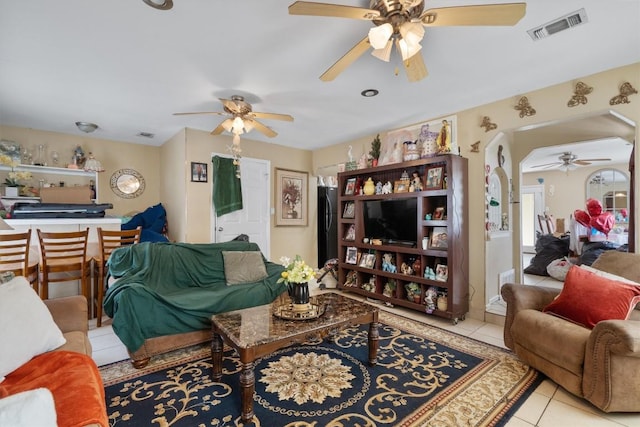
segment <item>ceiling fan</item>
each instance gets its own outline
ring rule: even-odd
[[[321,75],[320,80],[331,81],[368,50],[370,46],[374,49],[372,55],[388,63],[394,43],[401,57],[409,82],[419,81],[428,75],[422,56],[418,54],[422,47],[420,43],[424,35],[424,27],[439,26],[513,26],[525,15],[526,3],[513,3],[478,5],[437,8],[424,10],[424,0],[370,0],[370,9],[341,5],[301,1],[297,1],[289,6],[289,13],[293,15],[304,15],[347,18],[372,21],[375,25],[364,38]]]
[[[256,118],[289,121],[293,121],[293,117],[289,115],[272,113],[254,112],[251,105],[244,100],[244,96],[234,95],[229,99],[219,99],[222,103],[224,112],[188,112],[174,113],[174,115],[190,115],[205,114],[227,116],[228,118],[221,122],[216,128],[210,132],[214,135],[220,134],[224,131],[232,133],[236,137],[255,129],[262,133],[268,137],[274,137],[278,134],[270,128],[258,121]]]
[[[538,168],[549,169],[555,167],[557,167],[567,171],[575,169],[578,166],[585,166],[589,165],[593,162],[598,161],[611,161],[611,159],[607,158],[582,159],[578,159],[578,156],[570,152],[565,152],[558,157],[559,161],[555,162],[531,166],[533,168]]]

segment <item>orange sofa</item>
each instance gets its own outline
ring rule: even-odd
[[[37,355],[6,375],[4,381],[0,382],[0,399],[23,392],[44,388],[51,392],[55,406],[56,423],[59,427],[72,426],[92,426],[109,427],[103,383],[97,366],[91,357],[91,346],[88,336],[87,300],[82,296],[73,296],[43,301],[67,342],[54,350]]]

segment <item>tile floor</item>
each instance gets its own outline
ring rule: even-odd
[[[507,423],[506,427],[565,427],[579,426],[584,427],[640,427],[640,414],[607,414],[600,411],[587,402],[577,398],[570,394],[550,380],[545,380],[520,408],[511,420]],[[503,331],[501,326],[472,319],[467,319],[455,325],[450,321],[399,307],[389,307],[381,305],[383,309],[455,332],[462,335],[497,346],[504,347],[502,335]],[[91,321],[89,335],[93,348],[93,358],[99,366],[129,358],[126,349],[114,333],[110,325],[110,321],[105,318],[102,328],[95,328],[95,320]]]

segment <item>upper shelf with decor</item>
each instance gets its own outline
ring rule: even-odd
[[[15,167],[15,171],[28,171],[33,173],[52,174],[58,175],[77,176],[96,177],[96,171],[86,171],[82,169],[75,169],[55,167],[46,166],[26,165],[21,164]],[[11,167],[6,165],[0,165],[0,171],[11,171]]]

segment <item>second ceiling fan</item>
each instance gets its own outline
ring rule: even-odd
[[[601,161],[611,161],[611,158],[603,158],[581,159],[576,155],[571,152],[565,152],[558,156],[558,161],[550,163],[542,164],[531,166],[533,168],[540,168],[545,169],[556,168],[560,168],[568,171],[574,169],[578,166],[586,166],[591,165],[592,162]]]
[[[364,38],[321,75],[320,80],[331,81],[336,77],[372,46],[372,55],[384,61],[389,61],[394,43],[401,58],[409,81],[418,81],[426,77],[428,73],[421,54],[418,54],[422,47],[420,43],[424,35],[424,27],[441,26],[513,26],[525,15],[526,3],[512,3],[447,7],[424,10],[424,0],[371,0],[369,9],[365,8],[315,2],[297,1],[289,6],[289,13],[293,15],[305,15],[347,18],[372,21],[375,25]]]

